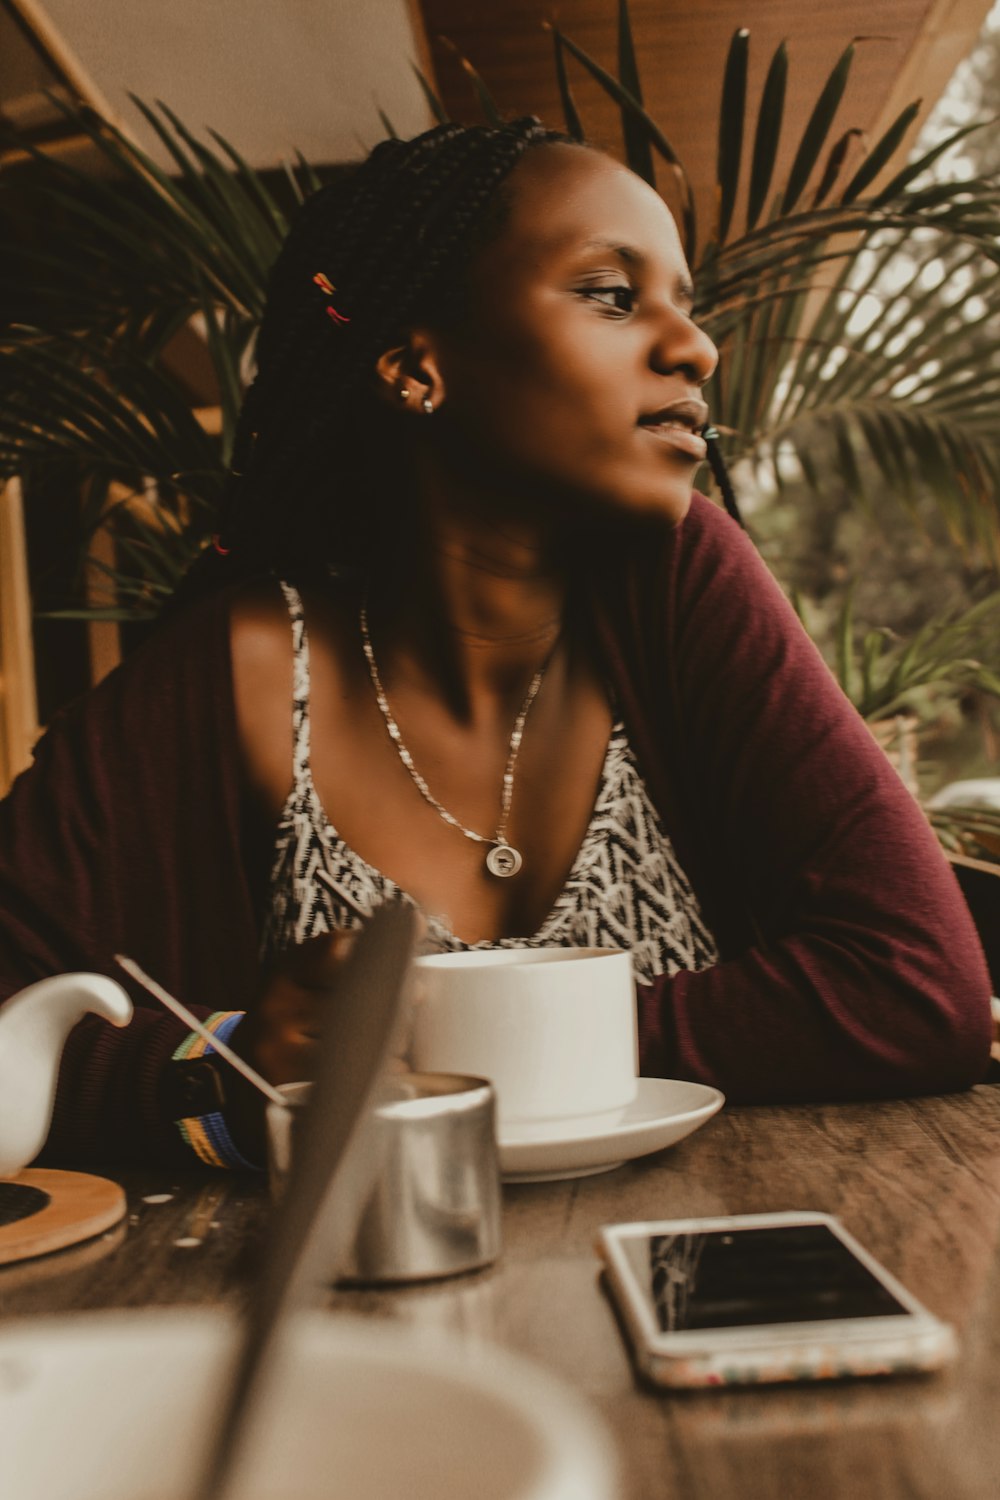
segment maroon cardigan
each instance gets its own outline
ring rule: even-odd
[[[734,1100],[772,1101],[905,1095],[966,1087],[986,1072],[990,1041],[989,980],[967,908],[926,820],[841,692],[750,543],[719,509],[697,495],[683,525],[616,564],[593,616],[608,675],[648,785],[719,944],[721,960],[712,970],[674,975],[639,989],[642,1072],[710,1081]],[[111,955],[124,950],[201,1014],[251,1005],[259,982],[256,955],[273,830],[252,825],[245,798],[233,705],[228,632],[230,594],[220,590],[161,629],[86,699],[58,717],[0,809],[0,998],[49,973],[82,968],[117,974]],[[157,1079],[185,1029],[132,987],[137,1016],[122,1032],[92,1017],[73,1030],[65,1050],[47,1159],[190,1161],[173,1126],[161,1116]]]

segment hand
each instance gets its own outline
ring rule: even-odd
[[[237,1051],[272,1083],[279,1084],[312,1078],[316,1046],[321,1024],[321,1010],[339,969],[354,942],[354,932],[338,931],[311,939],[278,954],[259,996],[233,1037]]]
[[[339,968],[351,950],[356,933],[341,929],[279,952],[256,1000],[231,1038],[231,1046],[271,1083],[278,1084],[312,1079],[323,1007],[327,1002]],[[263,1099],[259,1091],[230,1068],[227,1090],[229,1103],[225,1112],[237,1144],[250,1159],[262,1161],[266,1153]],[[408,1044],[409,1022],[405,1017],[396,1051],[401,1054]],[[407,1071],[409,1064],[399,1055],[389,1061],[389,1071]]]
[[[230,1046],[270,1082],[276,1084],[306,1080],[312,1077],[322,1006],[339,967],[349,951],[355,934],[339,930],[280,952],[265,980],[260,993],[231,1037]],[[256,1087],[248,1083],[234,1068],[226,1069],[226,1119],[238,1149],[250,1160],[264,1162],[267,1154],[264,1098]]]

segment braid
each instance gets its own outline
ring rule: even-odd
[[[477,250],[500,226],[507,202],[500,187],[526,150],[538,145],[569,140],[528,118],[501,127],[440,125],[408,141],[384,140],[365,161],[303,203],[273,269],[257,347],[257,375],[245,399],[235,436],[232,478],[222,518],[222,544],[240,562],[299,568],[318,562],[356,562],[377,543],[388,518],[379,513],[384,495],[372,492],[372,467],[392,460],[395,429],[370,395],[376,360],[418,318],[443,323],[461,312],[465,270]],[[336,289],[328,299],[313,281],[322,272]],[[334,325],[324,314],[329,305],[345,320]]]
[[[710,426],[703,434],[706,439],[708,463],[714,478],[719,487],[726,511],[740,526],[743,530],[747,530],[721,449],[718,430]]]

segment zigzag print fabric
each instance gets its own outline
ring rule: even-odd
[[[610,738],[592,818],[566,884],[548,916],[533,935],[472,944],[461,942],[440,918],[427,916],[429,943],[442,951],[533,946],[605,946],[631,950],[636,980],[711,967],[718,959],[716,944],[642,780],[623,725],[616,722]],[[279,821],[270,880],[270,903],[262,945],[263,955],[336,929],[361,927],[365,916],[387,901],[413,899],[362,858],[339,837],[326,815],[313,784],[310,764],[309,655],[301,597],[291,585],[281,582],[291,619],[294,657],[293,694],[293,787]]]

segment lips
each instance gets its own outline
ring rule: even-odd
[[[655,412],[640,416],[638,424],[655,439],[683,455],[701,461],[706,457],[707,447],[700,430],[708,422],[708,408],[704,402],[695,398],[684,398],[668,405]]]

